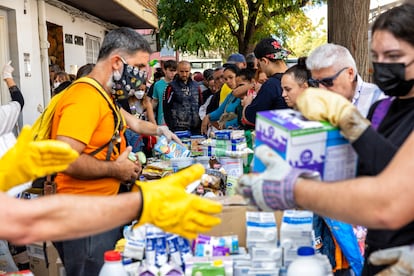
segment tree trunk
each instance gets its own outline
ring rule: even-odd
[[[369,65],[368,34],[369,21],[368,23],[369,14],[370,0],[328,0],[328,42],[341,45],[349,49],[356,62],[358,72],[365,81],[370,81]]]

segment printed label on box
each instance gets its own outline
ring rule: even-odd
[[[350,144],[343,138],[338,129],[325,122],[307,121],[299,112],[289,109],[277,110],[259,112],[256,121],[256,147],[262,144],[268,145],[292,166],[294,167],[318,171],[321,175],[322,179],[326,181],[340,180],[354,177],[356,173],[357,156]],[[253,171],[258,172],[264,171],[265,167],[263,163],[256,157],[254,157],[253,166]]]

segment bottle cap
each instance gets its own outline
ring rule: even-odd
[[[308,256],[315,255],[315,251],[313,247],[305,246],[303,246],[298,248],[297,253],[300,256]]]
[[[104,254],[104,260],[107,261],[121,261],[121,256],[120,252],[112,250],[108,251],[107,250]]]

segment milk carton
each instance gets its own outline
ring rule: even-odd
[[[259,112],[256,121],[256,140],[255,145],[267,144],[293,167],[308,169],[317,171],[321,174],[322,180],[329,181],[341,180],[354,177],[356,173],[357,156],[350,144],[340,133],[338,129],[326,122],[322,122],[310,121],[306,119],[298,112],[291,109],[283,109],[281,110],[275,110]],[[254,160],[253,172],[262,172],[265,168],[262,162],[255,155]]]
[[[336,181],[355,177],[357,165],[357,156],[349,142],[341,135],[339,129],[334,127],[326,122],[307,121],[299,112],[289,109],[259,112],[256,121],[256,147],[264,143],[270,147],[293,167],[314,170],[320,173],[322,180],[327,181]],[[360,271],[364,260],[358,250],[358,244],[351,225],[328,218],[324,218],[325,223],[329,226],[341,249],[354,271]],[[285,265],[288,265],[295,257],[298,244],[291,244],[290,241],[300,241],[299,236],[292,239],[286,239],[286,231],[281,231],[281,244],[284,249],[284,255]],[[262,172],[265,168],[261,161],[255,156],[254,161],[253,171]],[[309,240],[310,236],[309,232],[305,232],[295,234],[304,235],[302,241]],[[291,236],[296,232],[291,232]]]
[[[314,247],[313,215],[312,211],[301,210],[285,210],[283,214],[280,231],[280,245],[283,249],[284,257],[284,265],[287,267],[293,260],[297,258],[297,249],[302,246],[307,246]]]

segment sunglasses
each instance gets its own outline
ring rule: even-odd
[[[321,84],[326,87],[331,87],[334,85],[333,81],[338,78],[338,76],[345,70],[349,68],[347,67],[342,68],[342,69],[332,76],[320,79],[314,79],[310,78],[308,81],[309,85],[313,87],[319,87],[319,84]]]

